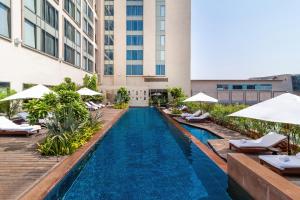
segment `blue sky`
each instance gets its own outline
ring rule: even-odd
[[[285,73],[300,73],[300,0],[192,0],[192,79],[229,79],[233,78],[238,79],[256,76],[261,76]]]

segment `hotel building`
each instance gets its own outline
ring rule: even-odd
[[[218,99],[222,103],[233,103],[254,104],[274,97],[284,93],[288,92],[300,95],[300,75],[283,74],[285,75],[278,75],[272,76],[251,78],[242,80],[191,80],[192,90],[192,95],[203,92],[213,97]]]
[[[85,74],[92,75],[95,71],[97,48],[95,32],[97,28],[98,18],[95,9],[95,0],[66,0],[62,1],[54,0],[0,0],[0,55],[1,59],[0,66],[0,87],[10,87],[15,90],[19,91],[27,87],[31,84],[55,85],[63,81],[64,77],[71,77],[77,84],[82,83],[82,79]]]
[[[0,88],[7,87],[20,91],[31,84],[55,85],[61,82],[64,77],[70,77],[80,85],[85,74],[91,75],[95,73],[99,76],[101,89],[106,93],[109,101],[113,101],[115,93],[119,87],[124,86],[130,91],[131,99],[131,105],[138,106],[147,106],[152,93],[163,92],[170,87],[182,87],[188,95],[191,89],[190,84],[190,64],[191,0],[120,0],[116,1],[110,0],[28,0],[0,0]]]
[[[149,97],[155,93],[164,93],[168,87],[182,87],[187,94],[190,94],[190,54],[191,14],[191,0],[120,0],[116,1],[108,0],[103,0],[100,7],[101,11],[101,18],[105,22],[101,24],[100,33],[101,41],[103,41],[99,47],[101,49],[100,66],[101,88],[106,93],[108,98],[112,100],[114,95],[119,87],[124,86],[130,91],[131,100],[130,104],[134,106],[146,106],[149,102]]]

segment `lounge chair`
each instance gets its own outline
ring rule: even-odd
[[[196,117],[197,117],[201,115],[203,113],[201,112],[203,111],[200,110],[196,111],[196,112],[192,114],[188,113],[182,113],[181,116],[182,118],[193,117],[191,116]]]
[[[294,156],[280,155],[259,155],[260,163],[267,166],[274,171],[282,175],[300,175],[300,153],[298,153],[298,154]]]
[[[200,116],[196,117],[193,116],[187,117],[186,116],[186,120],[189,122],[202,122],[208,119],[210,115],[209,113],[205,113]]]
[[[87,102],[85,102],[86,105],[89,110],[94,111],[100,109],[97,107],[92,105]]]
[[[282,142],[287,139],[287,137],[283,135],[273,132],[271,132],[258,139],[254,140],[247,140],[243,139],[239,140],[229,140],[229,147],[231,150],[233,146],[237,151],[247,153],[257,153],[265,151],[270,151],[270,148],[274,147]]]
[[[179,107],[178,110],[183,111],[189,108],[185,105],[183,105]]]
[[[100,108],[104,108],[105,106],[106,105],[99,103],[101,104],[97,104],[92,101],[89,101],[88,103],[93,106]]]
[[[0,136],[1,134],[10,135],[28,135],[33,134],[37,132],[41,129],[41,126],[37,125],[31,126],[27,124],[24,124],[20,125],[16,124],[10,120],[5,117],[1,116],[3,117],[0,117]]]

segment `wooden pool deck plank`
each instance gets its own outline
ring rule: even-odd
[[[65,157],[49,157],[41,156],[36,150],[36,143],[41,141],[46,137],[45,130],[40,134],[27,137],[21,137],[13,136],[9,137],[1,136],[0,139],[0,199],[7,200],[12,200],[17,199],[22,193],[30,188],[50,170],[63,161]],[[103,116],[102,118],[105,126],[111,122],[113,118],[121,112],[121,110],[108,109],[104,108],[106,109],[102,109]]]

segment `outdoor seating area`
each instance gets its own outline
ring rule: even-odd
[[[279,174],[284,175],[300,176],[299,166],[300,162],[299,152],[297,155],[290,155],[291,150],[291,146],[296,145],[291,143],[289,134],[273,131],[272,130],[258,138],[253,139],[230,130],[226,130],[227,128],[220,129],[213,118],[208,112],[199,109],[192,113],[187,112],[183,113],[178,116],[173,116],[174,120],[178,121],[178,122],[210,131],[220,137],[222,139],[217,139],[209,140],[208,143],[214,152],[227,161],[227,154],[232,153],[245,153],[255,160]],[[299,111],[299,107],[300,97],[287,93],[266,101],[246,108],[233,113],[229,113],[228,117],[242,117],[278,123],[296,124],[300,124],[299,117],[296,116]],[[190,101],[201,103],[208,103],[212,104],[218,102],[214,100],[209,101],[207,97],[201,93],[182,101],[186,103]],[[203,123],[202,119],[207,119],[207,123]]]

